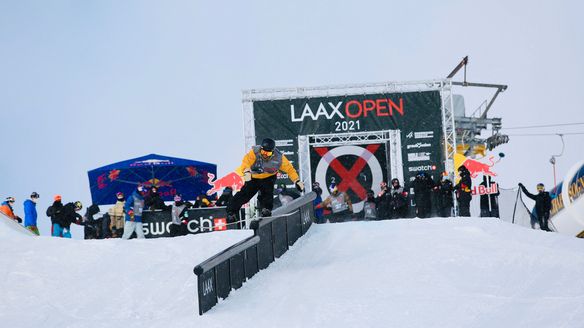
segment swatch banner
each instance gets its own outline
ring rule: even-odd
[[[185,217],[186,224],[181,224],[181,229],[189,234],[196,234],[204,232],[219,231],[235,229],[240,229],[234,224],[228,224],[227,217],[226,207],[212,207],[210,208],[197,208],[187,210]],[[143,211],[143,230],[146,238],[170,237],[170,225],[172,224],[171,211]],[[242,210],[241,218],[244,214]]]
[[[438,91],[379,94],[367,94],[340,96],[258,101],[253,103],[254,122],[256,141],[259,144],[263,138],[273,138],[281,151],[297,166],[298,135],[331,134],[339,135],[358,132],[400,130],[404,177],[410,183],[418,172],[426,171],[435,179],[440,178],[440,174],[444,169],[444,156],[441,105],[441,97]]]

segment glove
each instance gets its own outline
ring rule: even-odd
[[[304,190],[304,183],[302,181],[298,180],[295,183],[295,185],[298,190],[298,191],[303,192]]]
[[[244,181],[247,182],[251,180],[252,178],[252,176],[250,171],[245,171],[243,177]]]
[[[523,185],[521,182],[519,183],[518,184],[519,187],[523,187]]]
[[[129,210],[131,211],[128,211],[128,215],[130,216],[131,221],[134,221],[134,214],[133,210]]]

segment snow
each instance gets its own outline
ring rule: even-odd
[[[220,250],[250,235],[250,231],[232,231],[147,240],[69,240],[47,237],[28,237],[0,227],[0,292],[0,324],[7,327],[266,327],[529,327],[581,327],[584,317],[584,242],[578,238],[528,229],[496,219],[462,218],[435,218],[315,225],[284,255],[202,316],[197,314],[196,277],[192,272],[193,266]]]

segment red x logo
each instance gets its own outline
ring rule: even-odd
[[[340,176],[341,182],[337,185],[339,190],[346,191],[351,189],[357,194],[360,199],[366,199],[366,191],[358,181],[357,178],[359,174],[367,164],[367,161],[359,156],[353,166],[348,170],[343,166],[337,158],[334,158],[329,164],[332,169]],[[329,151],[327,147],[315,147],[314,150],[322,157]],[[378,144],[366,145],[366,149],[373,154],[379,149],[380,145]]]

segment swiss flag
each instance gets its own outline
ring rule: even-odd
[[[214,230],[217,231],[222,231],[227,230],[227,223],[226,218],[215,218],[214,221]]]

